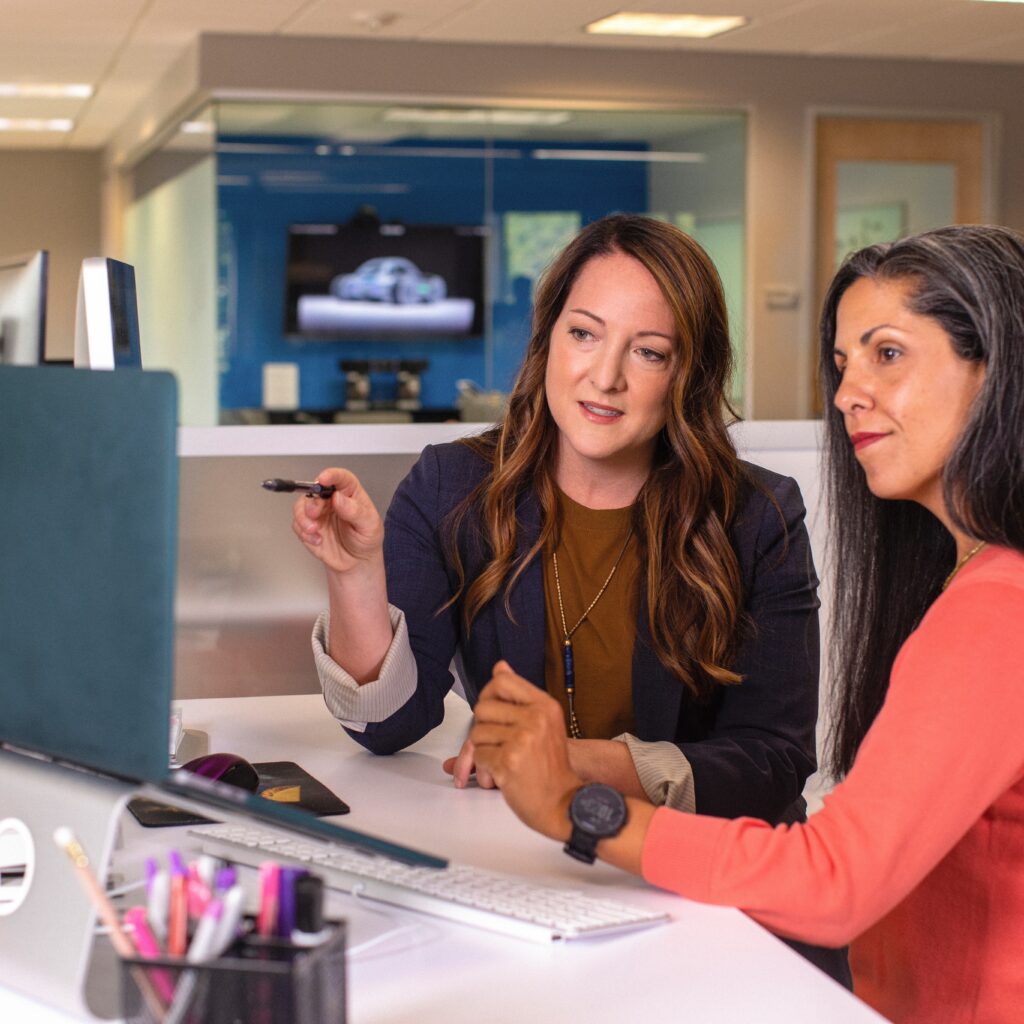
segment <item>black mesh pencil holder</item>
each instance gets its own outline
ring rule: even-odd
[[[297,946],[286,940],[263,938],[251,933],[240,938],[222,957],[205,963],[189,964],[178,958],[122,959],[122,1010],[128,1024],[344,1024],[346,1017],[345,954],[344,922],[331,924],[329,934],[320,944],[310,947]]]

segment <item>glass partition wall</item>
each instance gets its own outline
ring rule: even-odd
[[[331,103],[219,102],[180,129],[174,141],[136,170],[136,199],[126,223],[129,257],[148,265],[139,282],[144,335],[160,338],[158,361],[177,370],[196,401],[182,405],[194,423],[404,421],[490,417],[512,384],[528,339],[531,298],[537,279],[553,255],[581,226],[612,211],[642,212],[674,222],[702,242],[717,264],[725,286],[737,356],[732,398],[742,407],[745,359],[745,115],[678,111]],[[184,279],[193,284],[198,265],[209,278],[191,303],[174,292]],[[179,282],[154,288],[148,302],[142,287],[149,278]],[[192,353],[168,351],[167,333],[178,331],[178,344]],[[156,174],[154,165],[179,169]]]

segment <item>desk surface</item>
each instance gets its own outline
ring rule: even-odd
[[[351,919],[356,952],[349,964],[350,1024],[445,1022],[449,1024],[514,1024],[582,1019],[594,1022],[685,1018],[689,1021],[852,1024],[882,1019],[737,910],[695,904],[657,890],[607,865],[583,866],[564,856],[559,846],[519,824],[496,791],[456,790],[440,768],[440,759],[457,751],[469,719],[464,702],[451,695],[445,723],[413,748],[391,757],[376,758],[354,744],[331,718],[318,695],[193,700],[183,702],[185,727],[209,732],[211,749],[232,751],[253,760],[295,760],[352,805],[343,823],[463,862],[670,912],[672,923],[627,936],[542,946],[399,910],[352,902],[347,896],[332,894],[328,911]],[[51,1024],[68,1019],[0,989],[0,1019],[27,1024]],[[181,840],[176,830],[142,830],[126,823],[126,850]]]

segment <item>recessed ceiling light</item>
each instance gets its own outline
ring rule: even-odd
[[[691,14],[667,14],[628,12],[621,12],[585,25],[587,33],[697,38],[703,39],[716,36],[747,24],[749,19],[742,16],[715,16]]]
[[[211,134],[215,131],[212,122],[206,121],[191,120],[182,122],[179,128],[179,132],[183,134]]]
[[[0,116],[0,131],[21,132],[69,132],[75,127],[72,119],[7,118]]]
[[[529,126],[552,126],[564,124],[572,118],[569,111],[543,111],[508,108],[486,109],[393,107],[385,111],[382,119],[388,122],[411,123],[459,124],[483,124]]]
[[[373,32],[377,31],[394,23],[399,17],[398,13],[387,11],[366,11],[361,10],[351,13],[350,18],[354,23]]]
[[[0,82],[0,98],[89,98],[93,92],[92,86],[84,83],[6,83]]]

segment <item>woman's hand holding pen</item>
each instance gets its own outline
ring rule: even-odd
[[[327,569],[330,617],[326,651],[360,684],[375,680],[392,641],[393,631],[388,609],[387,588],[383,551],[384,526],[378,511],[355,475],[346,469],[330,467],[316,477],[319,484],[336,488],[330,498],[300,496],[293,505],[292,529],[307,550],[322,562]]]
[[[293,530],[305,547],[331,571],[338,574],[359,573],[360,569],[371,568],[376,576],[382,566],[383,523],[375,506],[354,474],[342,467],[322,470],[316,479],[320,484],[335,486],[334,494],[328,499],[306,496],[298,497],[293,506]]]

